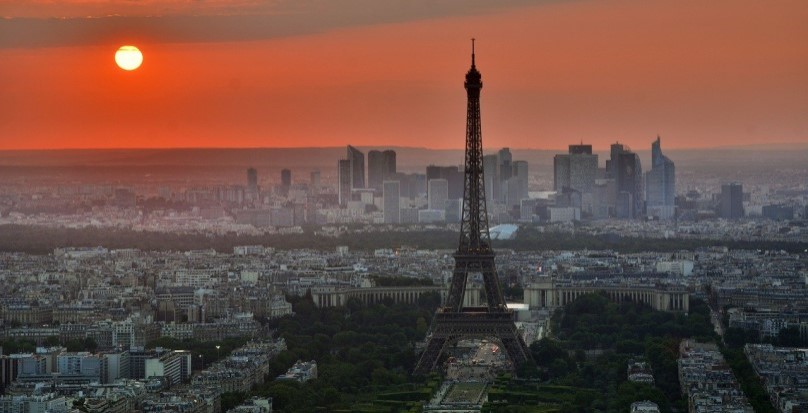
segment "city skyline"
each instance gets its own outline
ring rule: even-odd
[[[128,2],[22,2],[2,1],[0,57],[16,64],[0,66],[0,82],[5,94],[0,113],[0,149],[207,147],[397,146],[456,148],[462,132],[462,94],[456,92],[456,68],[468,52],[465,42],[472,36],[479,38],[478,54],[485,56],[491,81],[487,86],[485,129],[490,147],[559,148],[558,142],[588,141],[599,149],[616,140],[634,147],[644,147],[647,139],[661,133],[669,149],[806,142],[806,53],[804,21],[808,11],[803,3],[721,2],[661,2],[650,5],[633,1],[506,2],[501,4],[439,2],[436,7],[354,3],[340,6],[317,2],[295,9],[283,3],[216,2],[193,5],[160,0],[133,5]],[[144,55],[143,67],[128,73],[114,66],[113,53],[121,44],[139,45]],[[357,13],[361,6],[372,7],[370,15]],[[205,35],[193,24],[211,28]]]
[[[808,124],[803,106],[808,107],[808,53],[794,35],[808,33],[808,8],[798,2],[642,0],[439,0],[395,3],[375,0],[26,0],[0,0],[0,62],[0,127],[0,294],[0,413],[162,412],[251,413],[333,411],[448,412],[794,412],[808,406]],[[487,41],[460,48],[467,31]],[[116,50],[114,61],[100,65],[102,51]],[[93,143],[109,149],[53,149]],[[786,140],[785,147],[761,140],[774,134]]]

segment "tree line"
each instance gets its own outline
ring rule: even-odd
[[[214,249],[219,252],[230,253],[236,245],[262,245],[284,249],[300,249],[333,250],[336,246],[345,245],[355,250],[394,249],[407,246],[425,249],[453,249],[457,244],[457,232],[448,229],[393,231],[353,232],[334,237],[315,235],[315,228],[306,228],[302,234],[273,234],[251,235],[232,233],[223,234],[197,233],[172,233],[139,231],[123,228],[59,228],[11,224],[0,225],[0,252],[23,252],[33,254],[49,254],[56,248],[69,247],[92,247],[101,246],[112,249],[134,248],[146,251],[181,251],[205,249]],[[672,252],[706,247],[723,246],[733,249],[770,250],[783,250],[789,252],[801,252],[808,249],[808,242],[711,240],[701,239],[654,239],[600,235],[576,234],[548,234],[539,232],[536,228],[526,226],[519,229],[514,240],[493,240],[493,247],[523,251],[560,250],[612,250],[623,253],[631,253],[647,251],[662,252]]]

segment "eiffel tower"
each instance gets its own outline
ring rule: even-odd
[[[475,64],[474,39],[472,39],[472,54],[471,67],[466,75],[465,84],[468,99],[467,113],[463,212],[458,250],[454,253],[455,265],[449,292],[445,305],[437,310],[428,335],[426,347],[415,368],[414,374],[423,375],[434,369],[441,355],[447,347],[463,339],[487,338],[499,341],[515,369],[531,358],[525,343],[515,326],[512,310],[507,309],[498,281],[495,265],[495,254],[491,246],[485,196],[480,111],[480,93],[482,86],[481,75]],[[463,307],[463,301],[469,273],[482,273],[486,298],[486,307]]]

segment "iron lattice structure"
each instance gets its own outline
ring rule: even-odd
[[[491,245],[485,195],[480,108],[481,75],[475,64],[474,44],[472,39],[472,58],[471,67],[465,77],[465,88],[467,92],[467,115],[463,212],[458,250],[454,253],[455,267],[446,304],[438,310],[432,322],[425,349],[415,368],[414,374],[425,374],[434,369],[446,347],[462,339],[475,338],[492,338],[499,341],[516,369],[531,357],[524,341],[515,326],[512,310],[507,309],[498,280],[495,264],[495,255]],[[486,307],[464,307],[463,303],[469,273],[482,273],[486,300]]]

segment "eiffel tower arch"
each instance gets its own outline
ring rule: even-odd
[[[428,334],[426,346],[414,370],[414,374],[425,374],[434,369],[442,353],[451,345],[462,339],[489,338],[498,342],[516,369],[531,358],[527,346],[515,326],[513,312],[507,308],[498,280],[495,264],[495,254],[491,246],[485,193],[480,113],[480,93],[482,86],[481,75],[476,67],[474,47],[474,39],[472,39],[472,56],[471,67],[465,77],[464,85],[467,92],[467,112],[463,212],[458,250],[454,253],[455,265],[446,304],[437,310]],[[485,307],[463,307],[463,301],[469,273],[482,273],[486,302]]]

